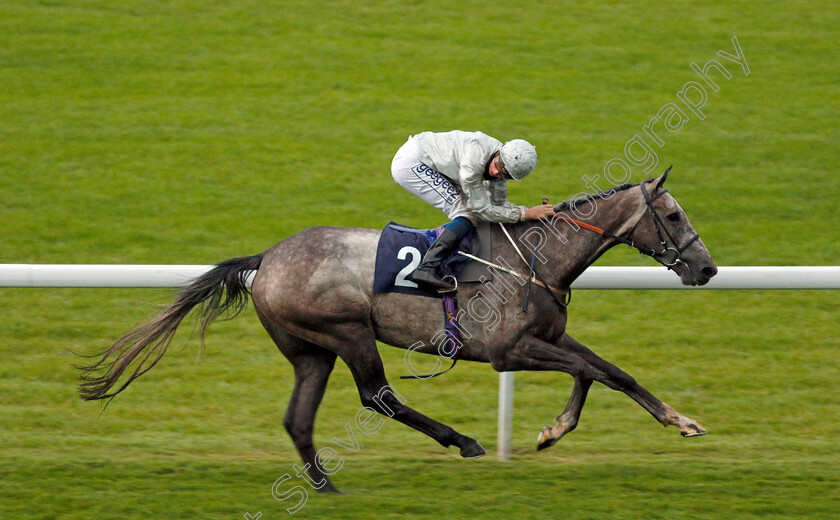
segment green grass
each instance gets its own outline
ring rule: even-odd
[[[840,8],[828,2],[769,2],[741,8],[727,2],[603,3],[363,2],[0,2],[0,263],[210,263],[257,252],[310,225],[381,227],[390,220],[431,228],[443,217],[395,185],[389,174],[390,159],[409,134],[428,129],[479,129],[502,139],[525,137],[537,145],[541,164],[526,182],[510,186],[510,200],[534,204],[546,195],[556,202],[586,189],[580,177],[599,172],[641,128],[686,82],[698,80],[688,64],[705,64],[737,36],[752,73],[718,57],[734,76],[708,97],[703,122],[692,116],[680,132],[664,134],[657,172],[674,163],[670,186],[719,265],[838,265],[840,70],[837,48]],[[434,381],[401,382],[403,351],[382,347],[387,374],[413,407],[483,442],[491,456],[467,462],[415,431],[391,421],[376,435],[359,436],[358,454],[338,449],[346,464],[333,479],[346,496],[311,496],[299,518],[423,517],[556,518],[833,518],[840,512],[840,400],[838,298],[835,292],[578,291],[570,311],[569,332],[680,411],[703,423],[710,435],[689,440],[661,427],[627,397],[595,384],[577,430],[546,451],[535,452],[536,435],[565,405],[572,379],[558,374],[517,373],[512,463],[495,461],[497,377],[489,366],[465,363]],[[150,290],[0,290],[0,518],[238,518],[261,511],[265,520],[289,516],[270,488],[299,461],[281,423],[293,376],[250,310],[234,321],[213,325],[203,354],[184,329],[165,359],[106,409],[77,399],[74,353],[96,353],[172,299],[172,293]],[[347,367],[338,365],[315,426],[318,446],[343,433],[360,405]],[[652,265],[650,260],[618,247],[598,262],[602,265]],[[648,176],[634,167],[633,183]]]

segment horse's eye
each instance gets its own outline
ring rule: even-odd
[[[681,219],[679,213],[675,212],[668,215],[667,214],[667,219],[672,222],[677,222]]]

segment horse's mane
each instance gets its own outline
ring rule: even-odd
[[[582,197],[572,200],[568,200],[560,203],[555,206],[555,212],[563,211],[572,209],[582,204],[587,204],[592,202],[596,199],[603,199],[605,195],[611,192],[620,192],[637,186],[640,184],[628,184],[627,183],[613,187],[608,191],[599,190],[599,191],[593,194],[587,194]]]

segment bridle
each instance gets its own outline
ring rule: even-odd
[[[681,254],[694,242],[700,237],[697,233],[680,247],[667,228],[659,215],[653,207],[653,202],[668,192],[668,190],[660,187],[655,195],[651,196],[645,188],[646,183],[653,182],[653,178],[641,183],[640,186],[648,211],[652,218],[662,248],[659,252],[649,247],[638,244],[633,240],[616,235],[610,232],[564,215],[555,215],[554,217],[577,225],[585,229],[592,231],[636,249],[642,254],[652,257],[661,263],[669,269],[680,263],[686,263],[681,260]],[[643,213],[626,235],[631,236],[645,215]],[[673,252],[674,257],[670,262],[666,257]],[[666,237],[673,245],[669,246]]]
[[[680,262],[690,269],[690,265],[681,260],[682,253],[700,237],[696,232],[685,244],[679,247],[659,215],[653,207],[653,203],[669,191],[657,185],[657,193],[652,197],[644,186],[654,180],[650,179],[639,184],[644,197],[647,209],[652,218],[662,249],[658,252],[654,249],[640,244],[636,244],[634,240],[617,235],[611,232],[565,215],[555,214],[553,218],[560,219],[599,234],[607,238],[627,245],[638,250],[642,254],[652,257],[670,270]],[[529,282],[523,306],[523,311],[527,312],[530,283],[533,282],[547,289],[559,307],[567,307],[571,300],[571,289],[562,291],[551,286],[541,278],[534,268],[535,251],[530,264],[530,273],[527,277],[510,269],[497,265],[472,255],[459,251],[459,254],[514,276],[524,279]],[[529,264],[503,224],[499,224],[506,237],[525,264]],[[646,213],[642,213],[627,234],[628,237],[632,235]],[[674,258],[670,262],[665,259],[670,250],[674,252]],[[565,297],[565,301],[561,300],[557,293]],[[669,246],[665,236],[673,245]],[[670,167],[664,175],[670,173]],[[542,203],[547,204],[547,198]]]
[[[641,191],[644,196],[648,211],[652,216],[656,231],[662,247],[662,251],[649,256],[661,258],[656,259],[669,269],[679,263],[686,263],[681,260],[681,254],[694,242],[700,237],[697,232],[684,244],[680,247],[677,242],[673,237],[659,215],[652,206],[653,202],[668,192],[668,190],[660,187],[655,196],[651,196],[645,188],[645,184],[653,181],[649,180],[641,183]],[[673,261],[669,263],[663,260],[668,251],[674,251],[674,256]],[[630,231],[629,235],[631,235],[641,219],[641,217]],[[673,246],[668,246],[664,236],[666,236]]]

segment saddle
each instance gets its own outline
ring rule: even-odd
[[[393,292],[431,297],[442,297],[438,293],[425,290],[407,278],[420,263],[424,255],[443,227],[432,229],[421,229],[405,226],[392,222],[383,229],[378,245],[375,264],[374,293],[382,293]],[[455,277],[459,283],[477,282],[492,280],[492,274],[485,266],[457,253],[461,251],[486,260],[491,260],[490,222],[480,222],[478,226],[463,238],[455,252],[440,265],[443,274]]]

